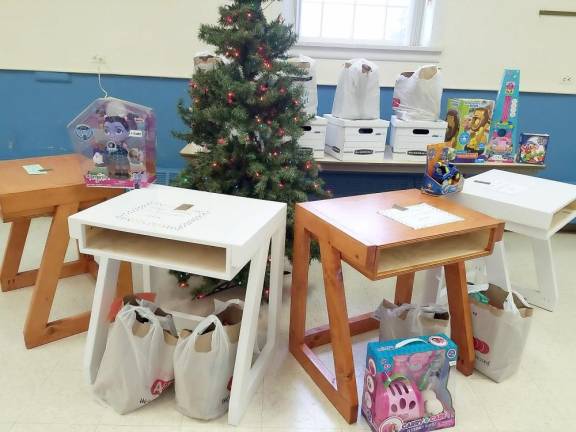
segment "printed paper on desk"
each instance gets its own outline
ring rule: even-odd
[[[414,229],[421,229],[460,221],[464,220],[462,218],[424,203],[408,206],[403,208],[399,207],[378,211],[378,213]]]
[[[31,165],[23,165],[22,168],[30,175],[43,175],[47,174],[47,170],[43,168],[40,164],[33,164]]]
[[[176,208],[167,204],[155,201],[151,201],[142,204],[117,216],[119,219],[132,224],[142,225],[154,228],[160,228],[177,231],[180,231],[190,225],[204,217],[209,211],[198,209],[194,209],[192,205],[181,205]]]
[[[519,194],[526,191],[528,188],[527,186],[508,182],[500,180],[492,180],[488,181],[478,180],[472,180],[477,184],[491,191],[509,195],[514,195]]]

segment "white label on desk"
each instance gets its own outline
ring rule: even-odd
[[[377,211],[378,213],[414,229],[421,229],[454,222],[463,221],[463,219],[457,216],[429,205],[424,203],[405,207],[404,208],[400,207]]]
[[[180,231],[190,225],[204,217],[209,211],[195,209],[192,207],[185,210],[176,210],[174,206],[159,202],[151,201],[140,205],[117,216],[122,221],[152,228],[162,228],[176,231]]]
[[[528,186],[508,182],[500,180],[492,180],[488,181],[476,180],[472,180],[473,182],[487,190],[509,195],[516,195],[528,190]]]

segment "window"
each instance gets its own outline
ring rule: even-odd
[[[299,0],[297,28],[301,41],[320,41],[327,42],[375,44],[389,46],[415,46],[420,45],[420,32],[425,1],[421,0]]]

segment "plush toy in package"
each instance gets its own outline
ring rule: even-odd
[[[445,138],[445,142],[450,142],[451,146],[456,150],[456,162],[471,162],[484,161],[487,157],[485,153],[489,138],[489,133],[494,105],[494,101],[490,100],[476,99],[448,99],[448,105],[446,119],[448,126]]]
[[[427,161],[426,170],[422,187],[423,192],[434,195],[444,195],[461,191],[463,187],[464,179],[460,172],[452,162],[456,154],[450,143],[446,142],[445,143],[431,144],[427,146]]]
[[[443,333],[408,339],[395,339],[384,342],[372,342],[368,344],[362,404],[362,413],[374,432],[421,432],[453,427],[455,423],[455,413],[451,394],[448,388],[450,369],[457,362],[457,346]]]
[[[352,120],[371,120],[380,118],[380,93],[378,68],[376,64],[364,59],[351,59],[345,63],[344,67],[340,74],[333,103],[332,114],[335,117]]]
[[[156,144],[156,119],[152,109],[135,103],[109,97],[96,99],[68,124],[67,129],[77,152],[82,155],[82,166],[86,185],[96,187],[136,188],[145,187],[156,180],[155,158]]]

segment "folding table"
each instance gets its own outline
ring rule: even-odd
[[[0,282],[2,291],[9,291],[28,286],[35,285],[25,326],[24,335],[26,347],[31,348],[82,332],[88,328],[89,312],[49,322],[51,308],[59,279],[90,272],[95,273],[97,266],[92,257],[80,254],[79,259],[73,262],[64,263],[65,254],[69,243],[67,217],[80,209],[86,208],[123,192],[117,189],[87,188],[84,184],[79,157],[73,153],[68,155],[43,157],[4,161],[0,162],[0,221],[5,222],[12,222],[6,251],[0,272]],[[51,226],[39,269],[21,272],[19,268],[30,225],[31,219],[42,216],[52,216]],[[132,288],[130,267],[123,266],[122,277],[118,287],[121,293],[130,293]],[[37,174],[28,174],[23,166],[39,164],[42,170]]]
[[[109,324],[106,318],[113,299],[119,260],[155,267],[177,270],[219,279],[232,280],[248,262],[250,267],[230,401],[228,420],[230,424],[238,424],[267,367],[271,361],[276,343],[283,273],[286,214],[287,204],[171,187],[154,185],[144,189],[134,190],[71,216],[69,220],[71,237],[78,239],[80,251],[100,257],[100,264],[85,353],[85,367],[90,383],[95,381],[105,348]],[[265,345],[253,365],[252,360],[257,333],[258,318],[270,249],[270,262],[268,325]],[[185,314],[173,312],[179,328],[186,326]],[[197,317],[190,317],[190,323],[197,322]]]
[[[352,318],[348,317],[341,265],[343,260],[372,281],[397,276],[395,304],[410,303],[415,271],[441,266],[445,269],[451,319],[451,336],[459,347],[457,367],[465,376],[472,373],[475,360],[464,261],[492,253],[494,243],[501,239],[504,226],[503,222],[461,206],[444,198],[432,197],[413,189],[303,203],[296,206],[295,234],[290,325],[290,350],[297,360],[345,419],[350,423],[357,421],[358,399],[351,342],[351,336],[378,328],[379,323],[373,317],[373,312]],[[329,325],[305,330],[310,248],[311,239],[319,241],[329,321]],[[458,221],[419,229],[415,229],[382,215],[378,211],[394,208],[404,209],[421,202],[462,218]],[[328,343],[332,343],[335,371],[335,377],[322,363],[311,349]]]

